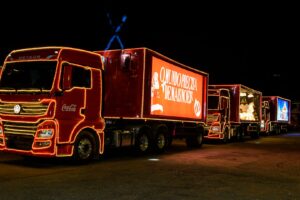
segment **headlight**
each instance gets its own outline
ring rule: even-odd
[[[43,129],[39,130],[39,131],[37,135],[38,138],[49,138],[53,136],[53,131],[54,133],[53,129]]]
[[[265,126],[264,120],[262,120],[261,123],[261,128],[264,128]]]
[[[211,130],[214,132],[220,132],[220,126],[212,126]]]

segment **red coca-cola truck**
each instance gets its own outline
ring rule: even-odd
[[[74,48],[60,47],[46,47],[42,48],[32,48],[12,51],[5,60],[0,81],[0,150],[7,152],[32,156],[53,157],[73,157],[78,160],[89,160],[103,153],[106,147],[134,146],[138,151],[145,153],[151,151],[162,152],[170,145],[173,138],[185,138],[188,146],[195,147],[200,147],[202,143],[207,112],[207,94],[208,74],[177,62],[154,51],[146,48],[139,48],[91,52]]]
[[[231,139],[234,138],[238,140],[242,140],[244,136],[250,136],[253,138],[258,138],[260,132],[261,110],[262,93],[261,92],[240,84],[219,84],[215,85],[208,85],[208,104],[207,131],[204,139],[208,139],[222,140],[223,142],[227,142]]]
[[[282,133],[286,133],[291,122],[291,100],[277,96],[263,96],[262,99],[262,115],[261,128],[261,132],[267,135],[271,133],[278,134]]]

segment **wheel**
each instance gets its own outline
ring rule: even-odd
[[[168,131],[166,127],[160,127],[157,131],[154,138],[153,143],[153,148],[156,153],[163,153],[166,149],[168,145]]]
[[[229,132],[227,128],[226,128],[224,132],[224,137],[222,141],[224,142],[222,143],[228,143],[230,139],[229,136]]]
[[[168,138],[167,147],[170,147],[172,145],[173,139],[172,135],[170,134],[169,133]]]
[[[266,136],[270,136],[271,134],[271,133],[270,129],[271,131],[270,127],[271,128],[269,124],[266,125],[267,127],[265,134],[266,132]]]
[[[186,138],[186,143],[187,147],[192,148],[200,148],[202,146],[203,140],[203,132],[198,131],[196,135],[194,136],[190,136]]]
[[[281,128],[278,126],[276,129],[276,135],[280,135],[281,133]]]
[[[259,131],[254,131],[256,132],[251,132],[251,138],[254,139],[258,139],[259,137]]]
[[[139,133],[136,138],[135,147],[138,152],[141,153],[145,154],[145,153],[149,152],[150,146],[149,130],[147,129],[142,129]]]
[[[240,142],[244,141],[244,132],[242,128],[237,128],[237,133],[236,138],[238,142]]]
[[[91,161],[96,153],[96,144],[95,139],[91,133],[86,131],[82,131],[77,137],[74,146],[74,156],[73,156],[76,161]]]

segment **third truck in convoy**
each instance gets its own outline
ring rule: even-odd
[[[206,139],[214,139],[221,140],[225,142],[233,138],[240,140],[242,140],[244,136],[250,136],[253,138],[258,138],[260,131],[261,113],[261,109],[262,93],[259,91],[250,88],[240,84],[224,84],[220,85],[209,85],[208,94],[208,114],[207,121],[208,127],[207,133],[205,136]]]

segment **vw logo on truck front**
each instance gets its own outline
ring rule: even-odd
[[[14,113],[16,114],[20,114],[21,110],[21,106],[18,104],[14,106]]]

